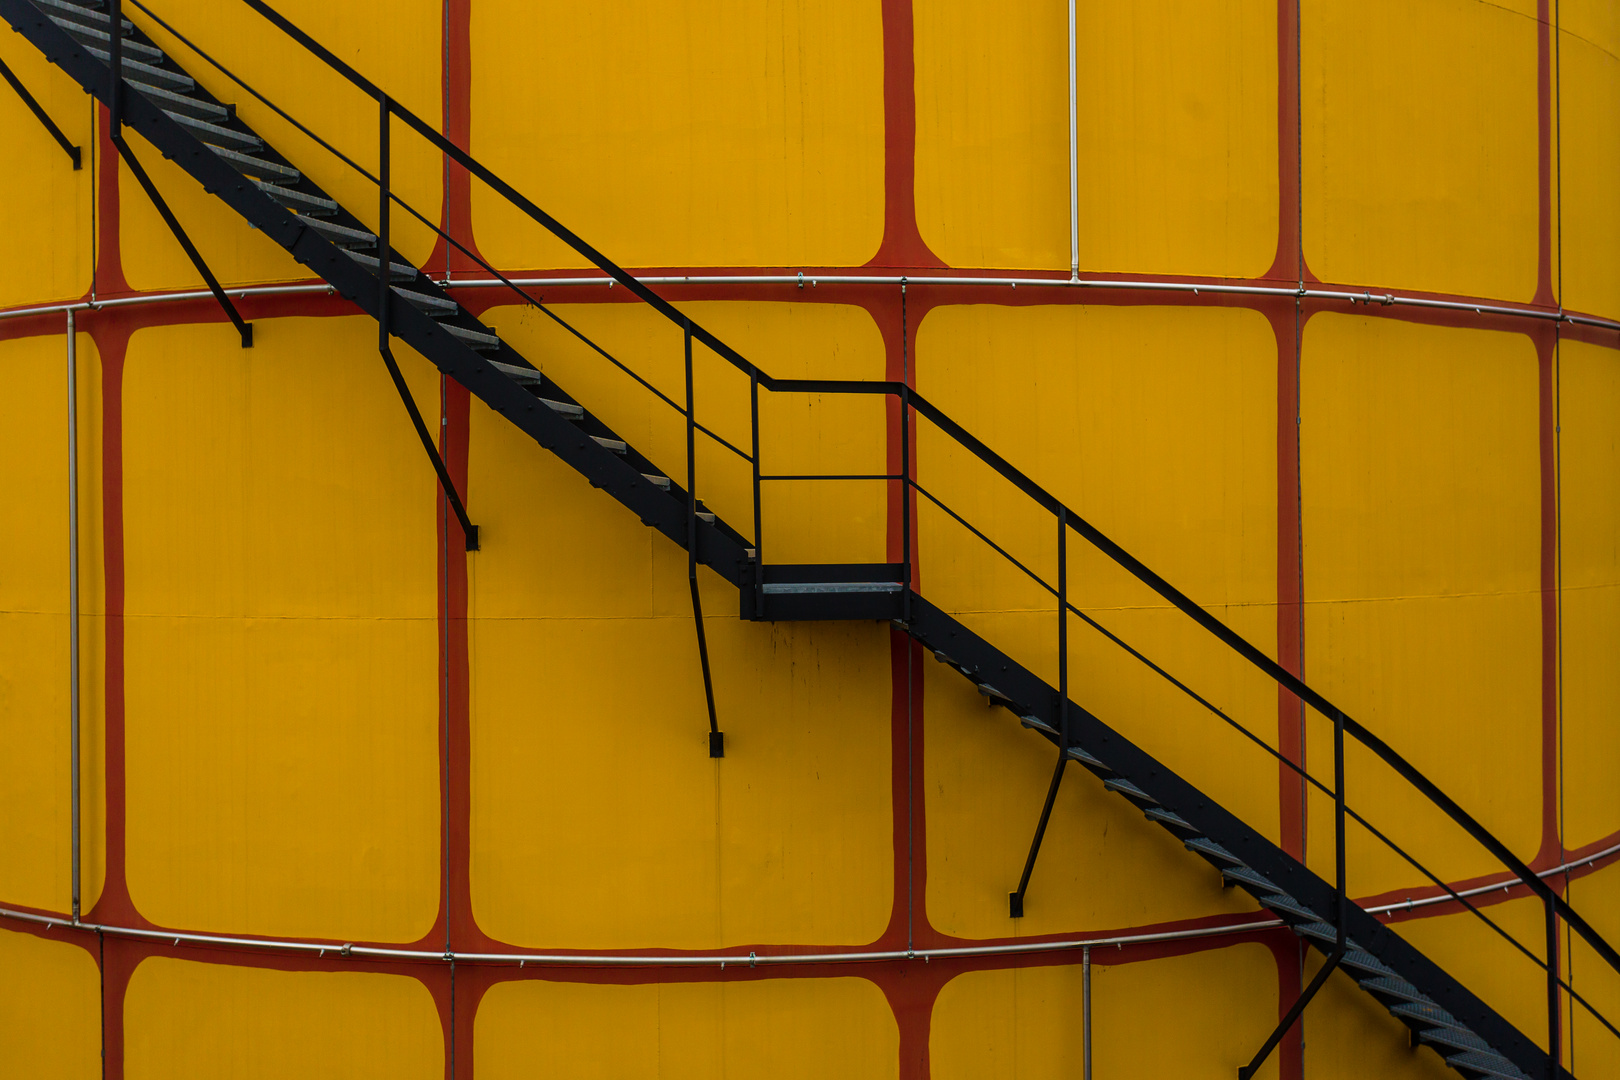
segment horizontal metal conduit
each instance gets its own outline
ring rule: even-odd
[[[935,949],[878,950],[817,954],[760,955],[755,953],[698,955],[491,953],[419,950],[166,931],[85,922],[0,907],[0,918],[33,924],[171,944],[253,949],[291,953],[393,961],[481,963],[523,966],[668,967],[784,966],[814,964],[837,964],[1035,954],[1092,948],[1168,942],[1256,932],[1286,925],[1279,919],[1227,923],[1216,926],[1141,934]],[[1620,843],[1538,874],[1543,880],[1594,864],[1620,852]],[[1384,914],[1453,901],[1445,895],[1366,908],[1369,913]],[[1516,880],[1459,891],[1463,898],[1512,889]]]
[[[791,285],[797,287],[828,285],[925,285],[1012,288],[1023,286],[1176,293],[1282,297],[1344,301],[1356,304],[1411,307],[1535,319],[1620,331],[1620,321],[1518,305],[1434,299],[1379,292],[1250,285],[1210,284],[1164,281],[953,276],[949,275],[673,275],[640,277],[642,283],[654,285]],[[27,307],[0,311],[0,320],[51,314],[214,298],[208,290],[191,290]],[[614,287],[615,280],[605,276],[515,278],[505,282],[491,278],[435,279],[441,288],[552,287]],[[237,299],[259,296],[335,294],[333,287],[324,284],[226,288],[226,294]]]

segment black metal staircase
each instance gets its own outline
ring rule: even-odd
[[[1330,884],[1073,700],[1039,677],[920,594],[911,584],[911,509],[916,487],[909,458],[910,424],[923,417],[1057,515],[1061,545],[1073,530],[1337,724],[1395,766],[1548,902],[1549,916],[1564,919],[1618,968],[1620,961],[1560,899],[1393,751],[1157,577],[903,384],[773,379],[676,310],[262,3],[245,0],[312,54],[382,103],[384,128],[396,117],[685,330],[690,389],[691,341],[698,340],[749,376],[754,397],[754,453],[729,447],[754,466],[756,523],[752,540],[689,497],[684,487],[565,391],[246,126],[230,104],[216,100],[129,20],[121,20],[122,121],[336,290],[431,362],[674,543],[699,562],[739,588],[741,617],[752,619],[888,619],[1059,750],[1060,761],[1080,764],[1327,956],[1351,977],[1462,1075],[1513,1080],[1570,1075],[1557,1066],[1556,1022],[1550,1054],[1374,916],[1346,900],[1342,880]],[[902,484],[905,552],[902,562],[838,566],[765,564],[760,560],[758,402],[760,390],[883,395],[899,399],[905,460],[897,476],[875,478]],[[105,103],[112,95],[112,27],[107,0],[0,0],[0,14],[54,63]],[[1565,982],[1548,966],[1554,1018]],[[699,429],[689,392],[684,414],[689,437]],[[383,221],[392,200],[384,170],[380,183]],[[1079,613],[1059,586],[1059,611]]]

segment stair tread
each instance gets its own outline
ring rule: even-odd
[[[259,158],[254,157],[210,143],[204,140],[204,144],[239,171],[250,177],[256,176],[262,179],[281,179],[296,183],[302,179],[302,175],[295,169]]]
[[[315,212],[334,213],[340,208],[335,201],[287,188],[265,181],[255,179],[250,181],[262,191],[278,201],[298,208],[303,215],[310,216]]]
[[[305,223],[329,238],[341,242],[368,245],[374,245],[378,242],[375,234],[345,226],[313,216],[305,217]]]
[[[419,309],[433,314],[444,315],[454,315],[460,307],[453,301],[446,298],[409,290],[396,285],[392,286],[393,292]]]
[[[54,15],[47,15],[53,23],[81,41],[107,42],[110,48],[111,36],[106,28],[108,20],[104,17],[100,26],[95,26]],[[127,29],[122,44],[122,50],[126,61],[132,58],[143,58],[149,62],[161,62],[165,55],[158,49],[140,42],[128,39]]]
[[[440,323],[443,327],[455,337],[462,341],[475,347],[488,348],[498,348],[502,343],[497,336],[486,331],[472,329],[449,323]]]
[[[1242,860],[1214,841],[1204,837],[1198,837],[1184,841],[1184,846],[1188,849],[1205,856],[1223,861],[1232,865],[1241,866],[1245,865]]]
[[[81,4],[72,3],[67,0],[32,0],[36,7],[60,12],[66,16],[79,19],[104,28],[110,20],[110,14],[104,10],[97,10]],[[128,32],[133,30],[133,25],[128,18],[121,19],[124,31]],[[104,6],[97,4],[97,8]]]
[[[165,114],[181,125],[212,140],[223,142],[231,142],[239,147],[255,150],[262,150],[264,143],[257,137],[220,126],[185,114],[175,109],[160,107]]]
[[[377,274],[379,263],[375,257],[361,252],[345,248],[340,248],[345,254],[371,271],[375,278]],[[390,279],[414,280],[419,271],[415,267],[390,261]]]
[[[126,76],[126,83],[143,95],[151,99],[165,111],[189,111],[195,114],[217,120],[228,120],[232,111],[223,106],[142,82],[138,79]]]
[[[149,79],[179,87],[188,92],[195,89],[195,81],[189,77],[125,57],[122,61],[126,80],[134,73],[146,75]],[[111,62],[110,53],[105,49],[87,44],[86,52],[110,66]]]

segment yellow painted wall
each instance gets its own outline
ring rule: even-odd
[[[0,930],[0,1011],[0,1045],[4,1046],[5,1068],[9,1075],[47,1080],[89,1080],[102,1076],[100,976],[94,956],[75,944],[11,930]]]
[[[1268,652],[1275,643],[1275,344],[1268,323],[1252,311],[980,306],[942,307],[924,318],[917,345],[918,387],[931,401]],[[1015,884],[1051,766],[1050,752],[1005,712],[987,715],[983,700],[955,675],[929,680],[927,756],[930,866],[951,865],[930,883],[930,912],[956,934],[1010,933],[1005,895]],[[1267,834],[1276,834],[1275,766],[1222,722],[1085,625],[1071,617],[1071,696]],[[1276,690],[1269,682],[1070,533],[1069,568],[1073,599],[1086,613],[1223,707],[1269,744],[1276,739]],[[918,537],[924,593],[1056,684],[1056,602],[969,532],[923,502]],[[924,424],[918,432],[918,480],[946,504],[1055,585],[1056,521]],[[1042,888],[1021,932],[1049,932],[1094,911],[1108,925],[1231,909],[1199,863],[1177,865],[1174,890],[1115,874],[1091,896],[1063,886]],[[1089,854],[1122,843],[1121,866],[1149,850],[1173,864],[1180,846],[1141,828],[1123,802],[1110,813],[1132,820],[1099,840],[1092,817],[1059,813],[1038,876],[1062,866],[1065,880],[1095,880]],[[1001,768],[981,769],[986,753],[1022,778],[1004,786]],[[1088,806],[1099,807],[1090,777],[1076,772]],[[983,812],[991,797],[1005,812]]]
[[[1514,334],[1426,327],[1358,316],[1316,315],[1305,327],[1301,365],[1302,518],[1306,680],[1412,762],[1523,858],[1534,856],[1540,841],[1541,721],[1540,501],[1537,357],[1529,338]],[[1347,753],[1347,799],[1437,874],[1453,879],[1501,869],[1399,778],[1352,742]],[[1415,871],[1354,825],[1350,837],[1352,892],[1363,896],[1418,881]],[[1333,851],[1331,804],[1316,798],[1311,816],[1311,862],[1321,872],[1331,872]],[[1332,730],[1314,714],[1307,733],[1310,766],[1332,784]]]
[[[1275,963],[1269,950],[1259,944],[1247,944],[1117,967],[1095,962],[1092,973],[1093,1068],[1096,1076],[1139,1076],[1228,1077],[1252,1056],[1254,1044],[1276,1023]],[[930,1038],[931,1074],[939,1080],[1049,1080],[1080,1075],[1083,1061],[1081,965],[1077,964],[964,973],[943,987],[933,1011]],[[1256,1076],[1276,1078],[1276,1058],[1271,1059]],[[1244,994],[1223,993],[1220,986],[1244,985]],[[1095,950],[1094,958],[1105,959],[1106,950]]]
[[[775,979],[727,983],[666,983],[646,985],[593,985],[538,981],[500,983],[485,994],[474,1025],[474,1056],[480,1076],[500,1080],[541,1075],[593,1080],[632,1076],[655,1078],[766,1076],[794,1080],[834,1076],[891,1077],[898,1075],[898,1030],[883,992],[865,979],[853,978]]]
[[[444,1075],[444,1045],[439,1015],[428,989],[415,979],[401,975],[352,972],[285,972],[154,957],[142,962],[131,977],[124,1004],[125,1076],[133,1080],[162,1080],[206,1076],[253,1080],[293,1076],[371,1078],[394,1080],[437,1080]]]
[[[473,903],[482,927],[500,940],[534,946],[703,948],[752,942],[859,943],[874,940],[889,921],[892,886],[889,631],[871,623],[800,626],[740,623],[736,590],[703,570],[702,583],[718,710],[729,756],[718,764],[705,756],[707,723],[683,553],[475,400],[473,410],[469,495],[484,548],[469,561],[473,758]],[[829,375],[880,377],[883,352],[869,317],[856,309],[694,304],[692,313],[746,351],[770,344],[791,375],[795,359]],[[641,446],[649,412],[609,382],[568,379],[570,385]],[[818,439],[866,472],[882,467],[881,427],[839,426],[836,408]],[[657,339],[643,312],[562,309],[627,350]],[[552,341],[534,324],[501,311],[494,322],[526,349]],[[680,338],[673,354],[644,352],[647,372],[679,378]],[[777,414],[803,430],[817,408],[802,401],[782,403]],[[576,374],[583,358],[537,346],[529,353]],[[882,519],[876,516],[854,534],[881,559]],[[815,527],[836,535],[844,519],[830,515]]]
[[[1620,733],[1615,720],[1620,707],[1620,668],[1615,659],[1620,646],[1620,351],[1566,341],[1559,345],[1560,598],[1563,723],[1563,801],[1565,845],[1580,848],[1620,831],[1620,790],[1613,781],[1613,765],[1620,760]]]
[[[1079,258],[1081,270],[1255,276],[1269,268],[1276,249],[1277,212],[1275,4],[1253,0],[1191,6],[1121,1],[1078,5],[1077,45]],[[942,3],[916,5],[917,210],[920,233],[936,254],[952,266],[1062,269],[1070,263],[1067,19],[1063,4],[987,5]]]
[[[93,254],[93,199],[95,170],[91,105],[82,91],[73,81],[9,28],[0,38],[0,57],[81,153],[81,169],[74,171],[71,161],[10,86],[0,87],[0,130],[8,133],[6,197],[0,200],[0,235],[6,236],[7,256],[0,260],[0,308],[78,298],[90,289]]]
[[[1325,281],[1529,301],[1536,288],[1537,199],[1536,26],[1532,0],[1480,4],[1471,0],[1377,0],[1352,6],[1325,0],[1310,0],[1301,7],[1303,244],[1307,267]]]
[[[0,370],[5,373],[7,392],[0,396],[0,454],[8,464],[0,473],[0,563],[9,569],[0,579],[0,741],[0,821],[5,821],[6,840],[0,846],[0,900],[58,912],[71,912],[70,696],[67,369],[65,338],[58,336],[0,342]],[[99,364],[93,343],[85,334],[78,335],[81,666],[82,839],[83,909],[88,911],[100,892],[104,866],[102,716],[104,613],[101,567]]]
[[[873,4],[703,3],[674,6],[643,0],[628,5],[473,6],[472,154],[616,262],[631,266],[784,265],[860,265],[875,253],[883,234],[883,119],[880,9]],[[481,252],[497,266],[581,266],[584,261],[479,183],[473,186],[475,230]]]
[[[378,113],[375,101],[314,60],[246,5],[218,5],[205,0],[167,0],[155,9],[189,39],[315,133],[376,174]],[[296,0],[274,7],[429,124],[440,127],[443,74],[441,4],[428,0],[390,4],[386,20],[365,6]],[[244,283],[306,278],[311,275],[273,242],[253,232],[243,220],[137,137],[131,140],[140,159],[218,279]],[[331,195],[370,226],[376,222],[377,188],[180,44],[138,10],[125,13],[220,101],[236,104],[243,120],[298,168],[306,171]],[[136,289],[201,288],[203,282],[126,167],[120,167],[121,229],[126,277]],[[396,120],[393,128],[392,189],[436,225],[440,222],[443,181],[442,155]],[[433,247],[434,234],[396,207],[392,215],[391,242],[397,251],[420,263]]]
[[[1620,180],[1620,128],[1612,119],[1620,103],[1620,16],[1613,5],[1599,0],[1569,0],[1558,4],[1559,117],[1558,170],[1562,218],[1560,271],[1563,302],[1568,308],[1612,318],[1620,314],[1620,208],[1611,196]]]
[[[131,339],[124,380],[129,879],[136,906],[155,923],[210,930],[409,942],[427,930],[438,909],[440,827],[434,477],[375,348],[369,322],[358,318],[259,320],[253,350],[240,350],[228,325],[146,329]],[[428,417],[437,415],[437,380],[423,361],[401,347],[399,358]]]

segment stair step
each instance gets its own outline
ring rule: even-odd
[[[1430,999],[1410,983],[1397,977],[1378,977],[1361,981],[1360,985],[1365,990],[1376,995],[1399,999],[1404,1001],[1420,1003],[1430,1003]]]
[[[307,216],[336,213],[339,208],[337,203],[332,200],[286,188],[260,180],[252,181],[257,188],[282,204]]]
[[[571,403],[566,403],[544,398],[538,398],[540,402],[561,415],[572,420],[579,420],[584,418],[584,411],[582,407]]]
[[[668,477],[651,474],[643,474],[644,478],[651,482],[654,486],[666,492],[670,490],[671,486],[671,482]]]
[[[162,108],[165,114],[206,141],[215,144],[226,144],[254,152],[262,151],[264,143],[255,136],[235,131],[185,114],[177,110]]]
[[[1280,891],[1267,878],[1246,866],[1234,866],[1220,869],[1220,874],[1225,881],[1272,893]]]
[[[270,180],[281,180],[297,184],[303,177],[300,173],[290,167],[248,156],[203,140],[207,146],[240,172],[247,176]]]
[[[497,361],[489,361],[493,367],[515,381],[526,384],[537,384],[543,381],[542,373],[532,367],[510,364]],[[558,411],[564,411],[564,404],[556,402],[545,402]],[[583,415],[583,410],[577,405],[571,407]]]
[[[1109,772],[1113,770],[1082,748],[1078,746],[1070,745],[1066,751],[1069,757],[1091,768]]]
[[[1494,1054],[1493,1049],[1483,1039],[1466,1029],[1436,1026],[1417,1032],[1418,1041],[1450,1049],[1440,1051],[1446,1053],[1455,1050],[1470,1051],[1489,1055]]]
[[[1369,972],[1380,976],[1397,977],[1393,970],[1370,954],[1358,948],[1348,948],[1340,964],[1348,968]]]
[[[704,511],[699,511],[696,515],[698,519],[712,525],[716,523],[716,514]]]
[[[1258,898],[1261,904],[1280,914],[1286,915],[1312,923],[1321,922],[1321,917],[1287,894],[1275,894]]]
[[[1311,921],[1293,925],[1292,929],[1301,936],[1310,938],[1321,943],[1326,946],[1336,947],[1337,941],[1337,929],[1326,922],[1318,921]]]
[[[165,111],[184,112],[201,119],[221,121],[228,121],[233,115],[233,109],[144,83],[138,79],[126,77],[126,84],[150,99]]]
[[[1102,785],[1107,789],[1113,791],[1139,802],[1157,806],[1159,802],[1135,785],[1127,780],[1117,777],[1104,780]]]
[[[1055,735],[1059,734],[1058,730],[1037,717],[1030,715],[1022,715],[1019,720],[1022,726]],[[936,660],[944,654],[936,653]]]
[[[1010,702],[1012,699],[994,687],[987,683],[979,683],[977,686],[978,691],[981,695],[998,702]]]
[[[1189,822],[1172,812],[1158,807],[1151,807],[1144,812],[1147,819],[1191,832],[1197,831]]]
[[[453,336],[476,350],[497,350],[501,348],[501,341],[497,336],[487,332],[462,327],[447,323],[443,323],[444,328]]]
[[[1408,1002],[1388,1007],[1391,1013],[1406,1019],[1436,1027],[1448,1027],[1466,1031],[1469,1030],[1448,1012],[1432,1002]]]
[[[106,29],[107,20],[103,17],[100,27],[91,26],[54,15],[49,15],[50,21],[81,42],[106,43],[110,49],[111,36]],[[134,58],[153,63],[162,63],[165,55],[159,50],[143,43],[127,39],[129,30],[126,30],[122,47],[125,63]]]
[[[769,583],[762,586],[765,595],[819,595],[878,594],[899,592],[904,586],[898,582],[794,582],[790,583]]]
[[[394,286],[393,292],[419,310],[436,317],[446,317],[455,315],[460,310],[456,303],[446,298],[417,292]]]
[[[146,64],[126,57],[122,62],[126,81],[133,77],[139,76],[143,82],[156,83],[189,93],[195,89],[196,84],[190,77]],[[104,49],[93,46],[86,46],[86,52],[109,66],[111,62],[110,54]]]
[[[1214,841],[1204,837],[1196,837],[1184,841],[1184,847],[1211,860],[1216,860],[1237,866],[1244,866],[1243,861]]]
[[[98,9],[104,8],[104,4],[98,3],[88,6],[83,4],[71,3],[66,0],[33,0],[34,5],[48,13],[52,11],[61,13],[65,17],[94,25],[105,30],[111,16],[104,10],[91,10],[91,6]],[[132,23],[127,19],[121,19],[122,27],[126,33],[131,32],[134,28]]]
[[[1502,1080],[1530,1080],[1523,1071],[1499,1054],[1473,1051],[1466,1052],[1446,1057],[1448,1064],[1457,1069],[1471,1071],[1481,1075],[1502,1078]]]
[[[378,273],[379,263],[375,257],[345,248],[339,248],[349,257],[369,270],[375,277]],[[390,261],[390,278],[397,280],[414,280],[418,272],[415,267]]]
[[[352,228],[312,216],[304,220],[307,225],[338,245],[375,246],[378,238],[373,233]]]
[[[628,446],[624,441],[597,436],[592,436],[593,440],[599,445],[616,453],[621,454],[627,453]],[[705,516],[700,512],[697,516],[702,517]],[[708,516],[712,521],[712,515]]]

